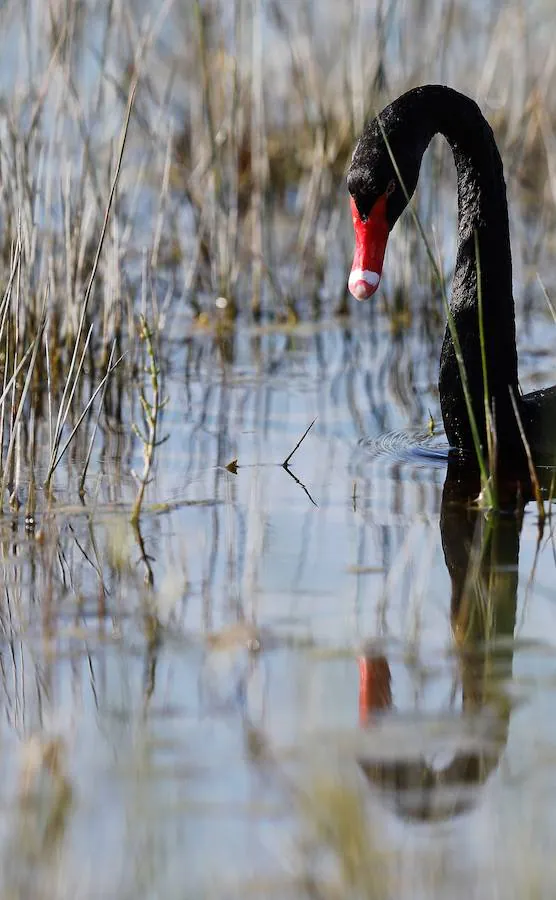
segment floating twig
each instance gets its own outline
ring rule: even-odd
[[[282,464],[283,467],[287,469],[290,461],[293,456],[317,420],[317,416],[315,418],[310,424],[298,442]]]

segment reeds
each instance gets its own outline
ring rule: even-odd
[[[345,282],[352,247],[344,176],[352,148],[366,118],[400,92],[421,80],[414,32],[438,50],[438,71],[426,73],[428,80],[441,79],[472,13],[398,13],[356,0],[319,18],[310,2],[295,6],[246,0],[163,4],[155,16],[138,23],[132,3],[108,1],[95,9],[95,38],[88,39],[89,12],[72,0],[63,7],[33,3],[33,16],[11,0],[1,12],[8,36],[18,48],[14,81],[5,85],[0,117],[0,220],[2,227],[0,277],[4,290],[0,314],[4,398],[0,406],[3,486],[11,488],[18,426],[32,408],[40,422],[45,408],[51,434],[41,479],[50,482],[64,444],[70,449],[77,422],[92,417],[91,401],[114,359],[120,359],[124,377],[133,373],[142,353],[135,313],[141,289],[142,259],[148,259],[157,294],[164,297],[160,322],[171,321],[182,304],[191,318],[204,327],[250,317],[289,321],[349,311]],[[556,116],[548,89],[554,65],[548,49],[532,61],[527,81],[515,75],[521,107],[508,103],[495,122],[509,163],[510,188],[531,179],[527,173],[549,165]],[[418,276],[426,294],[428,255],[441,287],[445,280],[444,214],[437,207],[438,183],[420,191],[416,209],[425,229],[434,221],[442,266],[423,243],[409,243],[403,226],[393,235],[389,252],[396,274],[396,297],[407,298]],[[475,85],[467,73],[458,86],[486,101],[500,89],[500,51],[509,32],[520,38],[519,24],[506,12],[485,33],[481,69]],[[399,316],[385,275],[383,295],[397,332],[404,329],[411,315]],[[410,300],[433,340],[438,334],[428,301]],[[542,204],[543,235],[556,233],[556,217]],[[88,462],[81,466],[80,487],[83,491]],[[30,28],[37,51],[30,59]],[[117,138],[125,120],[123,141]]]

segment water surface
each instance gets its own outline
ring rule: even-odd
[[[439,423],[435,340],[424,341],[418,323],[396,336],[378,306],[355,310],[360,319],[294,328],[247,327],[220,337],[181,325],[187,339],[175,341],[164,379],[170,402],[161,425],[169,440],[160,447],[139,535],[129,526],[129,504],[135,492],[128,465],[140,468],[141,457],[121,458],[122,439],[105,429],[85,505],[78,504],[75,457],[57,478],[57,502],[49,516],[41,498],[34,532],[26,533],[22,514],[3,520],[2,795],[3,889],[6,895],[87,896],[308,896],[316,883],[322,895],[405,896],[484,895],[495,888],[520,897],[516,884],[549,883],[556,739],[552,710],[556,672],[555,552],[550,518],[540,536],[536,507],[529,502],[521,515],[487,516],[461,499],[451,477]],[[535,384],[543,329],[540,319],[520,329],[523,389]],[[281,465],[315,416],[317,420],[285,470]],[[540,872],[519,850],[541,854]]]

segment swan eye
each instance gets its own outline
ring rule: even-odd
[[[356,199],[352,194],[352,198],[357,210],[360,219],[364,224],[368,219],[368,213],[363,213],[359,204]]]
[[[394,179],[392,179],[389,183],[386,190],[386,197],[387,197],[391,196],[393,192],[394,192],[396,187],[396,183]]]

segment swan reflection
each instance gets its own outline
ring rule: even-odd
[[[399,815],[407,819],[424,821],[449,818],[468,811],[477,800],[479,790],[498,766],[507,742],[512,707],[501,685],[512,677],[513,637],[516,618],[519,542],[522,523],[522,507],[518,502],[519,486],[514,485],[514,511],[510,514],[486,514],[474,501],[478,493],[476,478],[465,467],[458,456],[450,456],[442,498],[440,528],[445,561],[451,580],[451,627],[461,703],[459,721],[462,726],[460,738],[448,751],[432,754],[418,751],[409,741],[386,758],[360,758],[359,762],[366,776]],[[369,647],[359,659],[359,712],[361,726],[371,729],[402,715],[395,712],[391,667],[387,652]],[[469,724],[481,719],[480,733],[469,740]]]

